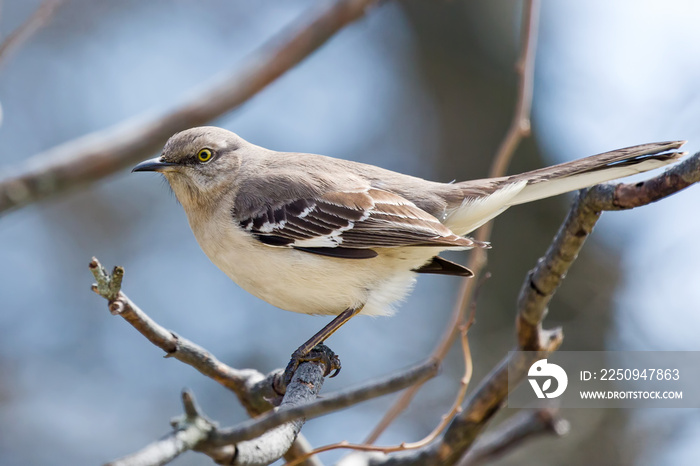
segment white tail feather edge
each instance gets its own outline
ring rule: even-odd
[[[511,201],[508,206],[516,205],[550,197],[592,186],[601,183],[641,173],[665,166],[676,161],[673,159],[665,160],[649,159],[633,165],[626,165],[618,167],[612,166],[608,168],[552,180],[546,182],[530,184],[524,187]]]
[[[508,185],[486,197],[465,199],[461,206],[447,212],[444,224],[458,235],[465,235],[498,215],[511,206],[546,198],[588,187],[604,182],[613,180],[652,170],[676,162],[675,157],[665,160],[651,159],[645,160],[633,165],[611,166],[607,168],[532,184],[528,184],[525,178]]]

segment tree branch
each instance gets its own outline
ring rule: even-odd
[[[239,106],[317,49],[344,26],[363,16],[366,9],[378,0],[338,0],[321,11],[308,15],[266,43],[244,65],[236,67],[236,71],[213,81],[202,91],[185,100],[173,110],[159,115],[148,114],[133,118],[105,130],[87,135],[55,147],[35,156],[0,181],[0,213],[62,193],[67,190],[96,181],[149,156],[159,150],[170,136],[179,131],[203,124]]]
[[[531,411],[522,411],[506,420],[493,432],[485,435],[478,440],[470,451],[459,461],[458,466],[474,466],[491,462],[499,458],[507,452],[512,450],[531,438],[543,435],[551,435],[562,436],[567,434],[570,429],[569,422],[561,418],[556,409],[542,409]]]
[[[184,391],[182,397],[185,413],[184,415],[171,421],[174,431],[157,441],[152,443],[135,453],[108,463],[104,466],[144,466],[165,464],[171,461],[185,451],[193,449],[197,444],[206,439],[211,431],[215,428],[215,424],[201,414],[191,393]]]
[[[2,64],[10,55],[16,49],[36,32],[44,26],[53,18],[58,7],[62,4],[64,0],[45,0],[29,18],[6,37],[0,45],[0,64]]]
[[[383,454],[421,448],[429,444],[439,436],[454,416],[461,411],[461,405],[467,390],[471,377],[473,368],[471,354],[468,341],[467,333],[474,321],[474,313],[472,313],[469,321],[461,326],[460,332],[462,337],[461,339],[464,356],[465,371],[460,383],[460,388],[449,412],[442,416],[440,423],[434,428],[432,432],[422,439],[416,442],[403,442],[400,444],[392,446],[377,446],[369,444],[354,444],[344,441],[320,447],[311,452],[310,455],[337,449],[349,449],[366,452],[383,453]],[[290,462],[288,466],[295,466],[305,457],[301,457],[295,461]]]
[[[225,464],[246,465],[266,465],[282,457],[289,449],[305,422],[304,418],[299,418],[267,431],[262,436],[236,444],[236,454],[232,461]],[[284,410],[309,403],[316,398],[322,386],[326,369],[322,362],[305,362],[299,366],[286,390],[280,409]]]
[[[463,413],[455,419],[445,435],[440,453],[452,459],[457,451],[463,451],[470,446],[507,397],[508,391],[510,366],[511,387],[524,377],[533,361],[558,348],[563,338],[562,329],[544,330],[542,324],[549,303],[597,222],[602,210],[617,210],[622,203],[629,206],[641,206],[675,193],[700,180],[700,152],[686,159],[659,175],[639,183],[622,183],[597,186],[582,190],[577,198],[544,257],[540,258],[536,267],[529,272],[522,286],[518,300],[518,312],[516,320],[518,347],[505,358],[486,378],[471,396]],[[639,198],[628,195],[633,189],[642,194]],[[535,352],[527,357],[521,351]],[[512,379],[515,372],[516,380]],[[446,453],[452,449],[452,454]]]
[[[327,395],[322,399],[300,406],[268,413],[257,418],[242,423],[232,428],[219,430],[208,439],[214,445],[224,445],[251,439],[260,435],[268,430],[290,421],[304,417],[308,419],[317,417],[330,412],[340,410],[362,402],[401,390],[417,383],[421,383],[435,376],[439,368],[439,362],[428,359],[420,364],[378,380],[373,380],[358,387]]]
[[[207,454],[219,464],[234,465],[266,465],[282,457],[291,447],[306,419],[299,418],[270,430],[259,437],[251,440],[229,445],[215,445],[209,439],[218,432],[216,424],[203,415],[197,406],[191,393],[183,392],[182,396],[185,414],[171,422],[175,430],[161,439],[152,443],[135,453],[109,463],[105,466],[145,466],[166,464],[185,451],[194,450]],[[284,409],[305,404],[315,399],[323,383],[325,370],[324,362],[303,362],[296,371],[292,380],[288,386],[280,408]]]
[[[660,175],[637,183],[604,184],[591,188],[587,194],[587,201],[593,209],[609,211],[626,210],[656,202],[688,187],[700,180],[700,153],[696,153],[671,167]]]
[[[124,271],[122,267],[115,267],[112,274],[108,273],[94,257],[89,266],[97,282],[91,289],[109,301],[110,313],[121,316],[149,340],[166,352],[166,357],[173,357],[193,367],[203,374],[215,380],[235,392],[249,415],[254,416],[269,410],[281,400],[274,388],[281,379],[281,371],[274,371],[266,376],[252,369],[238,370],[225,365],[206,350],[164,328],[155,322],[131,301],[120,289]],[[153,458],[149,455],[158,452],[164,458],[180,454],[187,444],[181,442],[181,436],[172,434],[161,441],[139,453],[139,458]],[[307,454],[311,449],[300,434],[285,457],[290,460]],[[215,454],[226,455],[231,448],[217,450]],[[312,458],[304,463],[309,466],[317,463]]]

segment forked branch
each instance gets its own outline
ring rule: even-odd
[[[254,464],[274,461],[287,451],[305,420],[348,407],[358,403],[397,391],[435,376],[438,370],[438,363],[431,359],[387,377],[313,401],[317,397],[325,370],[322,362],[303,363],[282,399],[275,389],[280,380],[282,371],[277,369],[266,376],[252,369],[234,369],[222,363],[206,350],[160,326],[132,302],[121,290],[124,270],[116,266],[111,274],[94,257],[89,267],[96,280],[92,290],[109,301],[110,312],[123,318],[154,344],[165,351],[167,357],[173,357],[189,365],[235,392],[251,416],[256,416],[272,409],[274,404],[280,404],[280,408],[234,427],[221,429],[198,414],[191,393],[182,394],[186,416],[173,426],[174,432],[134,454],[116,461],[112,464],[123,466],[141,464],[164,464],[186,450],[193,449],[207,454],[217,461],[224,461],[228,464]],[[297,440],[293,454],[286,454],[287,461],[308,454],[310,448],[302,448]],[[161,462],[150,463],[156,458]]]

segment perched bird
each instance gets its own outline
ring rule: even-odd
[[[463,236],[513,206],[661,167],[678,159],[682,154],[668,151],[679,148],[684,142],[653,143],[622,149],[517,175],[453,183],[432,182],[369,165],[312,154],[276,152],[250,143],[233,133],[217,127],[197,127],[175,134],[166,144],[160,156],[137,165],[132,171],[156,171],[163,174],[183,207],[197,241],[210,260],[245,290],[281,309],[308,314],[337,315],[335,319],[294,353],[287,372],[292,371],[308,352],[356,314],[381,315],[393,313],[393,304],[406,296],[420,272],[465,276],[473,275],[467,268],[437,256],[442,250],[459,250],[489,246]]]

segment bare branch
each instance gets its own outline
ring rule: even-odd
[[[284,458],[287,462],[296,460],[298,458],[302,457],[306,458],[300,463],[300,466],[323,466],[323,464],[316,455],[310,456],[309,455],[313,450],[312,446],[306,438],[300,433],[295,441],[284,456]]]
[[[631,209],[655,202],[686,188],[700,180],[700,153],[696,153],[671,167],[662,174],[644,181],[635,183],[606,184],[593,187],[587,195],[587,201],[594,209],[610,211]]]
[[[514,114],[509,129],[496,154],[489,171],[489,177],[503,176],[521,139],[530,134],[530,114],[533,90],[534,71],[539,19],[539,0],[527,0],[524,5],[521,45],[521,55],[515,67],[519,77],[518,91]],[[443,360],[457,337],[459,323],[463,321],[466,310],[474,295],[478,277],[486,266],[487,258],[486,249],[478,248],[472,251],[467,267],[474,272],[474,277],[463,280],[459,297],[445,331],[438,343],[431,356],[439,361]],[[417,384],[406,391],[391,407],[366,439],[365,443],[374,443],[384,431],[410,403],[423,384]],[[475,237],[478,241],[485,242],[489,240],[494,221],[490,221],[477,230]]]
[[[58,7],[62,4],[64,0],[45,0],[31,16],[27,20],[8,35],[0,45],[0,64],[2,64],[10,55],[15,50],[35,33],[47,24],[53,18]]]
[[[381,379],[368,382],[362,386],[327,395],[323,398],[307,404],[266,414],[228,429],[220,429],[210,437],[209,441],[214,445],[220,445],[229,444],[251,439],[260,435],[270,429],[290,421],[303,417],[307,419],[314,418],[324,414],[346,408],[356,404],[394,392],[429,379],[435,376],[438,372],[439,364],[433,360],[426,360],[418,365]]]
[[[521,43],[522,45],[521,54],[516,65],[516,70],[518,74],[518,84],[515,111],[509,128],[492,162],[488,177],[499,177],[505,175],[511,160],[521,140],[530,135],[531,129],[530,117],[534,84],[534,75],[539,23],[539,0],[529,0],[524,3],[522,17]]]
[[[123,318],[150,341],[164,351],[167,357],[173,357],[189,365],[233,391],[251,416],[255,416],[272,408],[270,401],[279,397],[273,389],[274,380],[279,377],[279,370],[266,376],[252,369],[241,370],[232,368],[223,363],[203,348],[181,337],[159,325],[137,306],[119,289],[124,272],[121,267],[115,267],[112,275],[108,275],[97,259],[93,258],[90,264],[90,268],[97,282],[93,287],[94,291],[109,301],[110,312]]]
[[[303,19],[269,41],[244,64],[228,75],[212,82],[203,90],[185,100],[173,110],[159,115],[148,114],[133,118],[105,130],[88,135],[55,147],[35,156],[0,181],[0,212],[26,205],[83,185],[96,181],[147,157],[159,150],[170,136],[179,131],[203,124],[239,106],[317,49],[342,27],[363,16],[365,10],[378,0],[339,0],[315,14],[303,15]]]
[[[459,461],[458,466],[475,466],[492,462],[520,445],[525,441],[543,435],[549,435],[562,436],[567,434],[570,429],[569,422],[561,418],[556,409],[542,409],[534,411],[522,411],[506,420],[493,432],[482,437],[475,443],[473,448]]]
[[[266,465],[278,459],[288,451],[305,421],[301,418],[279,426],[266,432],[260,437],[237,444],[235,460],[226,464],[245,465]],[[286,390],[280,410],[288,409],[308,403],[317,397],[323,383],[325,368],[323,362],[305,362],[299,366]]]
[[[135,453],[108,463],[104,466],[141,466],[160,465],[168,463],[184,452],[192,449],[199,443],[206,439],[211,431],[215,428],[214,424],[199,413],[199,410],[191,393],[183,392],[182,396],[186,414],[170,422],[175,430],[161,439],[150,444],[141,450]]]
[[[268,431],[258,438],[233,445],[215,445],[209,440],[217,431],[217,425],[204,416],[197,406],[191,393],[185,391],[182,395],[185,414],[171,422],[175,431],[135,453],[109,463],[105,466],[146,466],[166,464],[185,451],[194,450],[206,454],[219,464],[236,465],[266,465],[282,457],[291,447],[305,421],[304,419],[297,419]],[[325,367],[322,361],[305,362],[300,365],[288,387],[281,405],[282,409],[303,405],[316,398],[323,382]]]
[[[119,289],[123,275],[123,268],[115,267],[113,274],[109,274],[94,257],[90,267],[97,282],[93,287],[94,291],[109,300],[110,311],[123,317],[153,343],[174,357],[192,366],[204,374],[218,381],[235,392],[246,409],[252,416],[272,408],[270,401],[278,397],[273,389],[274,382],[281,376],[281,371],[276,371],[265,377],[255,370],[237,370],[223,364],[204,349],[168,331],[156,323],[135,305]],[[176,431],[136,453],[115,462],[119,466],[150,464],[165,464],[187,449],[208,447],[203,438],[208,438],[213,428],[211,422],[201,420],[193,401],[189,404],[185,393],[183,399],[186,415],[183,421],[176,425]],[[273,461],[289,451],[294,442],[293,451],[284,456],[290,461],[309,451],[305,441],[295,442],[304,420],[296,420],[249,442],[244,442],[237,446],[211,447],[203,451],[217,461],[225,460],[226,464],[257,464],[261,442],[267,447],[266,452],[277,456],[267,461],[263,457],[261,465]],[[287,387],[287,393],[281,402],[293,405],[315,398],[321,383],[314,374],[320,370],[319,379],[323,378],[324,368],[316,364],[307,363],[301,366],[297,372],[300,378],[295,375],[293,388]],[[310,390],[313,396],[303,395]],[[302,386],[300,395],[298,384]],[[312,461],[305,464],[317,464]]]

